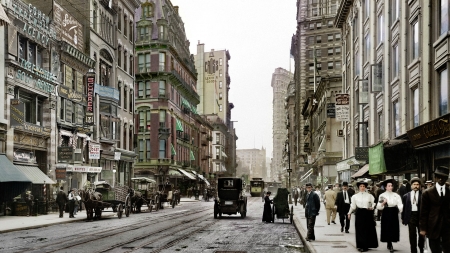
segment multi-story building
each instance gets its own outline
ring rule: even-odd
[[[314,98],[314,94],[320,83],[321,77],[331,76],[332,77],[340,75],[341,71],[341,35],[339,30],[334,27],[334,20],[338,6],[339,1],[335,0],[297,0],[297,30],[292,39],[291,49],[291,53],[294,57],[295,63],[295,73],[294,71],[296,111],[291,123],[298,139],[294,141],[298,144],[295,149],[291,149],[292,162],[303,168],[305,173],[312,169],[308,167],[308,162],[312,162],[312,146],[308,146],[305,141],[304,134],[305,130],[310,132],[310,127],[301,114],[307,100]],[[319,170],[311,170],[316,175],[318,175]]]
[[[210,172],[210,167],[200,168],[202,159],[209,159],[206,153],[202,152],[201,143],[210,140],[208,131],[204,132],[209,126],[202,127],[202,120],[198,114],[197,106],[200,102],[200,97],[197,92],[197,73],[194,62],[194,58],[189,51],[189,42],[186,37],[182,20],[178,13],[178,7],[173,5],[169,0],[160,0],[143,1],[136,14],[137,30],[136,52],[138,61],[136,71],[136,80],[137,146],[138,157],[135,167],[135,175],[153,177],[161,182],[169,181],[183,188],[189,187],[190,179],[198,182],[198,178],[194,177],[191,172],[204,178],[202,174]],[[181,185],[181,178],[186,178]]]
[[[287,88],[288,84],[292,81],[293,77],[292,73],[282,68],[277,68],[272,75],[271,87],[273,88],[273,155],[271,177],[272,175],[271,181],[279,181],[283,179],[281,173],[283,173],[284,165],[283,153],[285,149],[285,143],[287,134],[286,123],[286,117],[285,104],[287,92]]]
[[[212,159],[212,173],[214,174],[214,178],[217,178],[219,176],[229,176],[229,170],[227,170],[227,161],[229,158],[226,153],[226,149],[229,144],[227,139],[228,133],[228,129],[229,129],[222,118],[215,114],[208,115],[204,115],[213,128],[212,133],[212,145],[211,149]]]
[[[267,168],[266,164],[267,160],[266,155],[266,150],[263,146],[261,149],[237,149],[236,152],[237,158],[238,156],[239,164],[237,170],[237,176],[240,177],[244,176],[248,179],[255,178],[263,178],[264,181],[270,181],[267,175]]]
[[[341,1],[335,22],[335,26],[341,29],[343,38],[342,74],[344,82],[343,88],[350,96],[350,120],[344,124],[344,157],[368,157],[369,165],[367,169],[370,175],[403,175],[407,178],[413,174],[426,179],[430,179],[434,168],[439,165],[449,166],[450,147],[448,143],[450,138],[450,131],[446,131],[450,117],[449,96],[449,86],[448,33],[450,25],[448,18],[449,12],[449,1],[364,1]],[[385,166],[378,166],[381,158],[385,160]]]

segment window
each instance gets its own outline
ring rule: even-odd
[[[159,81],[159,96],[165,96],[166,90],[166,83],[163,79],[162,81]]]
[[[146,26],[144,27],[139,27],[139,40],[148,40],[150,37],[150,27]]]
[[[165,38],[165,29],[163,25],[161,25],[158,27],[159,31],[158,29],[159,33],[159,40],[164,40]]]
[[[161,127],[165,127],[166,115],[166,110],[160,110],[159,113],[159,119],[160,127],[163,126]]]
[[[336,61],[335,64],[335,68],[337,69],[341,69],[341,62],[340,61]]]
[[[311,45],[315,43],[315,38],[316,37],[312,36],[308,38],[308,43]]]
[[[121,31],[122,29],[122,11],[123,10],[119,9],[118,18],[118,30]]]
[[[124,89],[124,106],[123,104],[124,109],[127,109],[128,101],[128,90],[126,86]]]
[[[338,33],[336,34],[335,35],[335,40],[340,40],[341,39],[341,35],[342,34]]]
[[[370,12],[370,0],[365,0],[364,3],[364,20],[368,18],[369,18]]]
[[[314,85],[314,77],[310,77],[309,76],[308,81],[310,85]]]
[[[223,82],[221,81],[219,81],[219,88],[222,89],[223,87]]]
[[[216,133],[216,139],[215,137],[216,141],[216,144],[220,144],[220,133]]]
[[[129,110],[131,114],[134,110],[133,111],[134,99],[134,93],[132,89],[130,89],[129,95],[130,93],[129,104]]]
[[[314,70],[314,63],[310,63],[309,66],[309,70],[312,71]]]
[[[151,157],[150,154],[150,139],[140,139],[139,142],[139,162],[149,161]]]
[[[219,107],[219,111],[222,112],[223,110],[223,105],[220,104]]]
[[[418,88],[417,88],[413,90],[413,106],[412,104],[413,110],[413,127],[415,127],[419,126],[419,90]]]
[[[130,20],[129,25],[129,40],[132,41],[133,39],[133,31],[134,29],[133,22],[134,21]]]
[[[398,44],[397,44],[393,46],[392,59],[392,78],[395,79],[399,74],[399,51]]]
[[[222,77],[223,75],[223,73],[221,72],[223,72],[221,68],[219,71],[219,76]]]
[[[124,59],[123,70],[126,71],[127,71],[127,57],[128,55],[126,49],[124,52]]]
[[[98,32],[97,31],[97,20],[98,16],[97,11],[95,8],[93,11],[93,27],[94,31]],[[120,29],[120,17],[119,19],[119,31]]]
[[[329,48],[328,51],[328,55],[330,55],[328,56],[333,55],[333,48]]]
[[[165,71],[165,62],[166,54],[164,53],[159,53],[159,71]]]
[[[370,37],[368,33],[365,37],[365,49],[363,53],[363,62],[365,62],[369,61],[370,51]]]
[[[321,63],[317,63],[316,66],[316,68],[318,71],[322,69],[321,67]]]
[[[145,63],[145,56],[147,55],[143,54],[139,54],[138,57],[138,71],[141,73],[146,72],[145,65],[146,61]]]
[[[131,56],[130,54],[129,63],[129,69],[128,73],[131,75],[133,75],[134,58],[132,55]]]
[[[149,98],[151,93],[150,81],[139,81],[138,84],[138,97],[141,98]]]
[[[413,60],[419,57],[419,23],[417,19],[412,25],[412,60]]]
[[[316,36],[316,43],[321,43],[322,36],[321,35],[317,35],[319,36]]]
[[[334,62],[328,62],[328,69],[333,69],[334,64],[332,63]]]
[[[328,35],[328,41],[333,41],[334,37],[333,35]]]
[[[123,35],[126,37],[128,35],[127,28],[127,24],[128,22],[126,14],[124,16]]]
[[[162,139],[160,139],[159,142],[159,158],[161,159],[166,158],[166,140]]]
[[[322,56],[321,52],[322,54],[322,49],[316,49],[315,51],[316,55],[314,56],[318,57],[321,57]]]
[[[354,65],[355,75],[360,75],[360,54],[358,50],[355,55],[354,61]]]
[[[448,113],[448,105],[449,89],[448,70],[449,69],[445,69],[440,72],[439,73],[439,116],[442,116]]]
[[[328,24],[328,27],[333,27],[334,23],[334,21],[333,20],[329,20],[327,24]]]
[[[220,159],[220,147],[216,147],[216,159]]]
[[[380,140],[384,139],[384,125],[383,116],[382,112],[379,112],[378,115],[378,139]]]
[[[316,25],[317,30],[318,29],[321,29],[322,23],[320,22],[319,21]]]
[[[223,64],[223,59],[221,57],[219,60],[219,65],[222,66]]]
[[[309,29],[312,30],[314,29],[314,23],[310,23],[309,25]]]
[[[400,11],[399,8],[400,8],[399,6],[400,0],[391,0],[392,6],[392,10],[391,14],[392,14],[391,24],[395,22],[398,18],[399,20],[399,15]]]
[[[341,54],[341,48],[340,47],[336,47],[335,50],[335,54],[338,54],[336,55]]]
[[[118,52],[117,65],[120,67],[122,67],[122,47],[120,44],[118,47]]]
[[[378,31],[377,35],[378,41],[378,45],[380,45],[383,41],[384,38],[383,37],[384,32],[383,21],[383,14],[380,14],[378,17],[378,27],[377,31]]]
[[[100,72],[101,70],[100,77],[100,85],[105,86],[109,86],[111,78],[111,66],[107,65],[105,62],[101,61],[100,62]]]
[[[219,95],[219,100],[222,100],[223,96],[222,92],[220,92]]]
[[[439,21],[440,35],[441,35],[448,32],[449,28],[449,23],[448,14],[449,16],[448,7],[448,0],[440,0],[439,13]]]
[[[394,128],[394,132],[395,136],[393,137],[397,137],[400,136],[400,105],[398,101],[397,101],[393,103],[393,110]]]
[[[139,111],[139,132],[149,132],[151,129],[151,115],[150,110],[142,110],[144,111]]]
[[[150,4],[146,4],[142,6],[143,10],[143,16],[144,18],[148,18],[153,16],[153,6]]]

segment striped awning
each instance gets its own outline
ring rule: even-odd
[[[178,169],[178,171],[179,171],[187,177],[192,180],[196,180],[195,176],[188,172],[182,169]]]
[[[5,26],[7,24],[11,24],[11,22],[8,17],[2,5],[0,3],[0,26]]]
[[[174,157],[176,155],[176,151],[172,143],[171,144],[171,153]]]
[[[191,149],[190,154],[190,159],[191,161],[195,160],[195,157],[193,152]]]
[[[26,175],[33,184],[56,184],[56,183],[40,170],[38,167],[32,166],[15,165],[22,173]]]
[[[191,104],[191,110],[194,114],[198,114],[198,112],[196,108],[196,106]]]
[[[184,131],[183,128],[181,121],[178,119],[176,119],[176,131],[184,132],[182,131]]]

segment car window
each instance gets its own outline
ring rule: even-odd
[[[233,180],[224,180],[224,187],[233,187]]]

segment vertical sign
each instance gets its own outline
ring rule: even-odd
[[[87,92],[87,103],[85,117],[85,125],[94,125],[94,98],[95,78],[95,72],[93,72],[89,71],[86,76]]]
[[[91,144],[89,148],[89,159],[100,159],[100,145],[95,144]]]
[[[369,91],[369,84],[368,80],[359,80],[359,104],[368,104],[369,102],[369,95],[368,97]]]
[[[336,94],[336,103],[335,107],[336,113],[336,121],[350,121],[350,107],[349,94]]]

